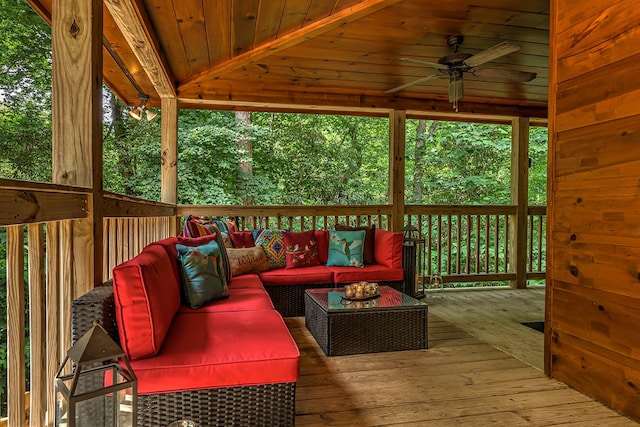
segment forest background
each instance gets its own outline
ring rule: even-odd
[[[178,203],[230,205],[283,205],[388,204],[388,119],[354,116],[182,110],[179,114],[178,147]],[[0,178],[51,182],[51,28],[22,0],[0,0],[0,156]],[[418,120],[407,120],[405,197],[407,204],[478,205],[510,205],[511,126]],[[105,87],[103,145],[105,190],[152,200],[160,199],[160,115],[152,121],[134,121],[128,115],[128,109]],[[546,198],[547,128],[532,126],[530,134],[529,205],[545,205]],[[4,229],[0,229],[0,415],[5,414],[6,368],[6,273]]]

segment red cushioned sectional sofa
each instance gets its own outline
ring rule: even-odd
[[[176,243],[197,246],[199,240],[173,237],[149,244],[139,255],[115,268],[112,282],[96,288],[72,303],[73,338],[78,339],[90,328],[94,319],[98,319],[123,348],[138,379],[138,425],[150,426],[165,425],[180,419],[190,419],[202,426],[216,425],[281,426],[295,425],[295,387],[299,370],[299,351],[284,322],[283,317],[304,315],[304,289],[316,287],[330,287],[356,281],[374,281],[400,289],[403,280],[402,257],[402,234],[377,229],[375,233],[375,264],[366,265],[362,268],[326,266],[327,258],[320,255],[321,265],[293,269],[281,268],[233,277],[228,284],[228,297],[194,310],[182,303]],[[315,231],[321,249],[323,239],[328,239],[328,231]]]

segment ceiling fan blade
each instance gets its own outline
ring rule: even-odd
[[[464,65],[465,64],[470,67],[475,67],[479,65],[483,64],[492,60],[519,50],[520,46],[514,43],[510,42],[503,42],[484,50],[472,56],[464,61]]]
[[[528,82],[533,80],[537,75],[536,73],[530,72],[511,70],[489,69],[483,69],[479,70],[475,70],[471,73],[475,76],[480,77],[500,78],[520,82]]]
[[[408,87],[422,83],[426,81],[438,78],[443,76],[445,74],[434,74],[436,75],[432,75],[424,77],[403,85],[394,88],[386,91],[383,93],[388,94],[389,94],[397,92],[402,90]]]
[[[400,61],[412,63],[441,70],[447,70],[448,66],[443,64],[425,61],[417,59],[411,58],[399,58]]]

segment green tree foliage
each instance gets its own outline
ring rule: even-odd
[[[477,205],[510,204],[511,125],[502,125],[456,122],[433,122],[427,123],[428,132],[422,133],[416,131],[419,125],[419,120],[407,120],[406,170],[407,184],[405,189],[406,203],[457,205],[472,204]],[[546,199],[546,165],[547,137],[546,128],[531,127],[530,136],[530,154],[532,166],[529,171],[531,200],[532,204],[544,204]],[[418,184],[413,179],[418,169],[422,179]],[[419,136],[425,140],[423,145],[418,140]],[[415,185],[422,185],[418,190]],[[417,164],[415,159],[421,159]]]
[[[0,176],[10,178],[40,181],[51,181],[51,42],[50,29],[46,23],[32,11],[24,0],[0,0],[0,136]]]

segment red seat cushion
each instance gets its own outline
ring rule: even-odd
[[[179,307],[179,313],[219,312],[224,311],[262,310],[267,310],[275,308],[268,294],[261,286],[260,288],[235,288],[229,289],[229,294],[228,298],[217,301],[194,310],[187,306],[183,305]]]
[[[290,269],[282,268],[274,269],[259,273],[259,277],[264,285],[281,285],[304,284],[314,284],[333,283],[333,272],[327,267],[323,265],[307,267],[301,269]]]
[[[153,358],[132,361],[131,366],[138,378],[138,393],[144,394],[239,386],[297,382],[299,370],[299,351],[282,318],[274,309],[252,311],[193,313],[183,313],[176,315],[161,352]]]
[[[394,281],[404,280],[404,271],[402,268],[398,269],[394,269],[377,264],[372,265],[366,265],[362,268],[358,268],[334,266],[328,267],[334,274],[334,283],[347,283],[363,281],[373,282]]]
[[[380,229],[376,229],[374,243],[375,247],[374,256],[376,263],[393,269],[402,269],[402,252],[403,234],[399,232],[392,232]]]
[[[155,355],[160,349],[174,317],[180,305],[180,284],[175,278],[173,267],[176,261],[170,259],[164,248],[159,245],[152,245],[147,247],[138,255],[130,260],[123,263],[113,269],[113,281],[116,318],[122,347],[129,359],[133,360]]]
[[[236,288],[255,288],[264,289],[263,284],[257,274],[246,274],[234,277],[228,283],[228,287],[230,290]]]

